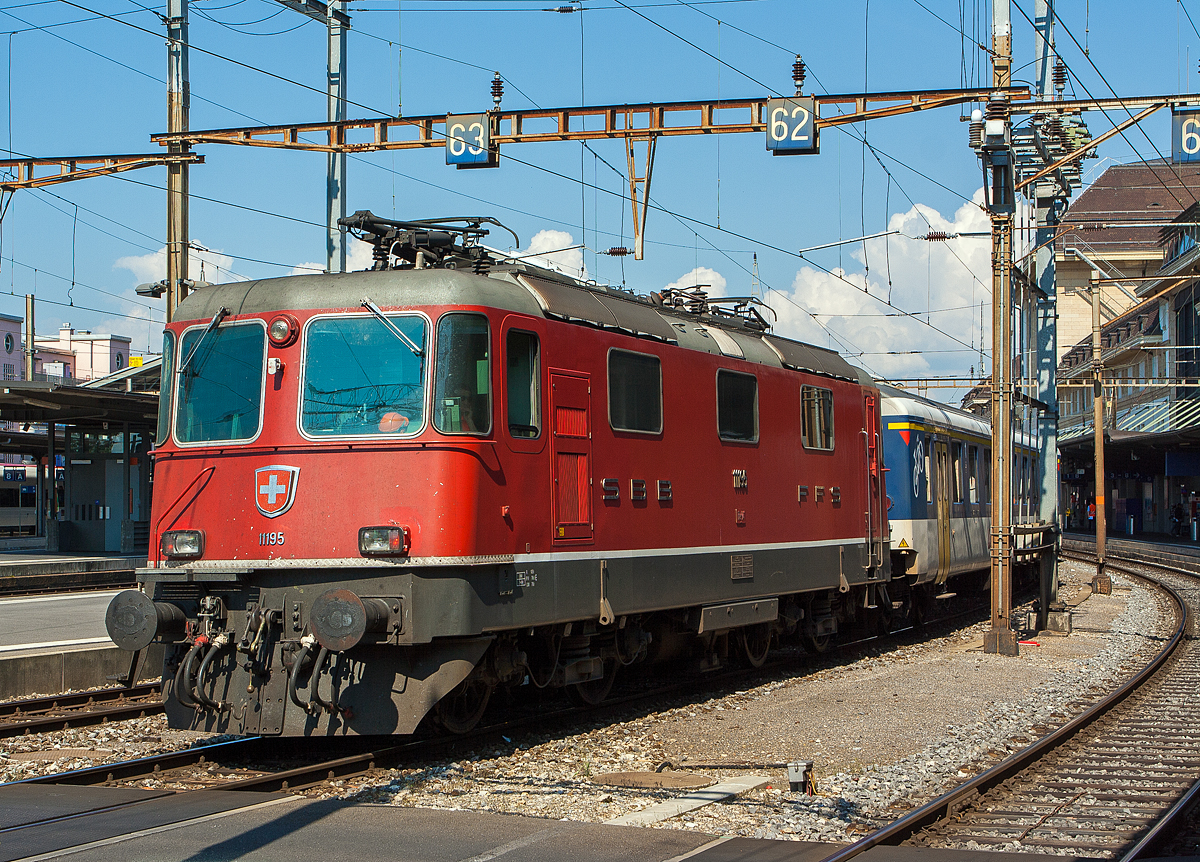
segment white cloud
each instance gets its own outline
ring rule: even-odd
[[[241,280],[242,278],[231,271],[234,259],[221,253],[208,250],[198,250],[194,248],[189,250],[188,275],[190,279],[218,283]],[[138,256],[130,256],[119,258],[114,264],[114,269],[125,269],[132,272],[139,283],[152,283],[166,279],[167,261],[166,246],[157,251]]]
[[[887,228],[901,233],[854,246],[850,256],[860,265],[849,272],[834,269],[832,275],[812,266],[800,267],[785,298],[769,293],[766,299],[780,316],[774,330],[780,334],[834,348],[887,378],[945,374],[966,375],[972,365],[979,374],[980,303],[990,303],[990,240],[986,237],[966,237],[940,242],[910,239],[936,230],[952,234],[990,231],[990,220],[977,204],[982,201],[982,189],[971,203],[965,203],[949,218],[921,203],[906,212],[892,214]],[[813,319],[813,314],[840,338],[834,338]],[[853,354],[862,351],[865,355],[856,360]]]
[[[583,258],[583,249],[570,247],[576,245],[571,233],[558,230],[541,230],[533,236],[528,248],[518,251],[515,255],[528,262],[559,271],[576,278],[587,279],[587,271]]]
[[[664,289],[671,289],[690,288],[699,286],[706,292],[709,297],[722,297],[728,295],[726,289],[727,283],[725,278],[716,270],[706,267],[696,267],[673,282],[667,285]]]

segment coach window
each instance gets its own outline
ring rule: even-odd
[[[757,379],[752,375],[742,374],[722,369],[717,371],[718,432],[721,439],[743,442],[756,442],[758,438],[758,422]]]
[[[188,366],[179,368],[177,387],[176,439],[183,444],[223,441],[243,441],[253,439],[259,431],[264,375],[266,336],[265,325],[257,323],[219,325],[216,329],[200,326],[187,330],[180,340],[180,352]]]
[[[982,449],[982,462],[981,477],[982,493],[981,497],[983,502],[990,506],[991,499],[990,488],[991,453],[989,448]]]
[[[506,337],[507,418],[510,435],[515,438],[537,438],[540,434],[540,370],[538,337],[533,333],[510,329]]]
[[[435,413],[434,422],[439,431],[449,434],[488,434],[491,430],[490,346],[488,319],[484,315],[467,313],[447,313],[438,321],[437,336],[436,378],[434,396]]]
[[[657,434],[662,432],[662,383],[661,360],[655,356],[612,349],[608,356],[609,423],[614,430]]]
[[[931,454],[930,450],[933,444],[932,437],[926,439],[926,445],[924,457],[924,470],[926,478],[926,500],[927,504],[933,504],[933,492],[934,478],[931,471],[932,463]]]
[[[408,341],[402,340],[383,322],[370,315],[361,315],[317,318],[309,324],[305,340],[305,363],[302,392],[301,429],[305,434],[321,437],[346,436],[397,436],[416,433],[423,426],[426,320],[418,315],[387,315],[387,319]],[[419,356],[411,347],[415,346],[423,354]]]
[[[963,475],[962,462],[963,447],[961,443],[952,443],[951,449],[952,455],[952,503],[963,503],[962,489],[963,485],[962,479]]]
[[[171,399],[173,388],[175,336],[171,331],[163,331],[163,345],[162,360],[160,368],[160,392],[158,414],[158,423],[155,444],[161,446],[168,436],[170,427],[171,405]]]
[[[969,503],[974,504],[979,503],[978,484],[978,472],[979,468],[978,457],[978,447],[974,445],[968,446],[967,471],[967,498]]]
[[[802,443],[805,448],[828,450],[834,450],[833,406],[833,390],[811,386],[801,386],[801,407]]]

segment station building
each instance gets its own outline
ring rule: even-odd
[[[1200,313],[1200,167],[1154,162],[1110,167],[1069,209],[1056,242],[1059,324],[1058,406],[1062,517],[1067,528],[1089,528],[1088,509],[1098,495],[1094,464],[1092,303],[1099,303],[1101,359],[1106,398],[1102,423],[1105,445],[1105,473],[1102,484],[1109,533],[1181,533],[1190,538],[1200,518]]]
[[[158,361],[148,364],[131,355],[131,338],[122,335],[90,333],[64,324],[56,335],[33,338],[33,378],[26,381],[24,319],[0,314],[0,460],[4,465],[0,484],[0,547],[95,553],[144,553],[149,537],[150,466],[148,456],[157,409]]]

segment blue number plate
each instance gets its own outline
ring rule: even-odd
[[[815,124],[816,105],[813,97],[768,99],[766,113],[766,147],[773,155],[817,153],[819,149],[817,130]]]
[[[446,131],[445,152],[447,165],[468,166],[485,166],[489,164],[490,152],[490,122],[487,114],[474,114],[470,115],[447,115],[445,127]]]

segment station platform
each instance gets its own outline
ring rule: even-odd
[[[116,583],[131,584],[135,581],[133,570],[146,565],[146,555],[96,554],[75,555],[32,550],[0,551],[0,588],[9,593],[26,581],[32,593],[42,589],[100,586]]]
[[[262,794],[248,805],[242,794],[225,791],[200,791],[178,794],[117,788],[9,785],[0,789],[0,862],[38,862],[68,853],[75,862],[160,862],[253,859],[257,862],[290,862],[304,858],[335,862],[547,862],[684,862],[819,862],[845,845],[715,836],[687,830],[617,826],[443,809],[421,809],[338,800],[311,800],[279,794]],[[951,851],[913,847],[875,847],[861,857],[864,862],[1031,862],[1044,856],[973,851]]]

